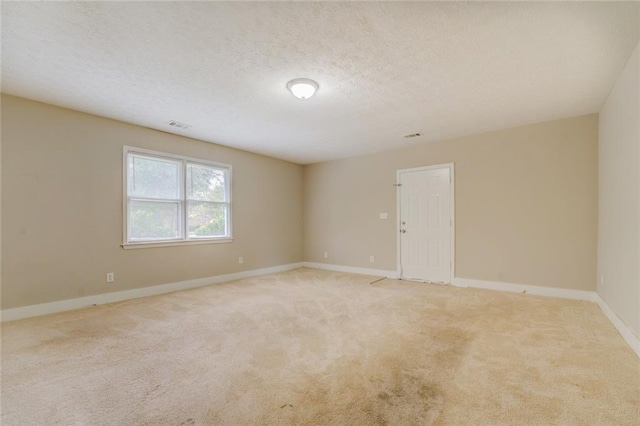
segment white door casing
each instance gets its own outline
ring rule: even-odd
[[[400,276],[405,279],[443,283],[451,283],[453,275],[453,164],[442,165],[398,171],[399,213],[399,264]]]

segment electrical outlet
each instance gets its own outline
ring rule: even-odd
[[[106,282],[109,283],[113,283],[115,280],[115,276],[113,272],[110,272],[106,274]]]
[[[369,262],[371,263],[375,263],[375,261],[374,256],[370,256],[369,258]]]
[[[241,264],[245,263],[244,262],[244,260],[243,256],[240,256],[238,259],[238,263]]]
[[[327,259],[329,257],[328,252],[324,252],[324,258]]]

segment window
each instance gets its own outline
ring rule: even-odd
[[[129,147],[125,147],[124,152],[125,174],[124,172],[125,191],[124,246],[148,246],[152,244],[179,244],[191,242],[227,242],[231,240],[230,197],[231,166],[178,156]]]

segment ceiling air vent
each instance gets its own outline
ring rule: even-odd
[[[408,139],[417,137],[422,136],[422,133],[418,132],[416,133],[408,134],[403,137]]]
[[[186,124],[173,120],[166,123],[170,126],[181,129],[185,130],[190,128],[193,126]]]

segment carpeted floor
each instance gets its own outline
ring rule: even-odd
[[[640,361],[594,303],[390,280],[376,282],[374,277],[308,269],[294,271],[48,316],[2,324],[2,425],[261,425],[277,424],[346,425],[391,424],[482,425],[512,424],[529,425],[640,425]]]

